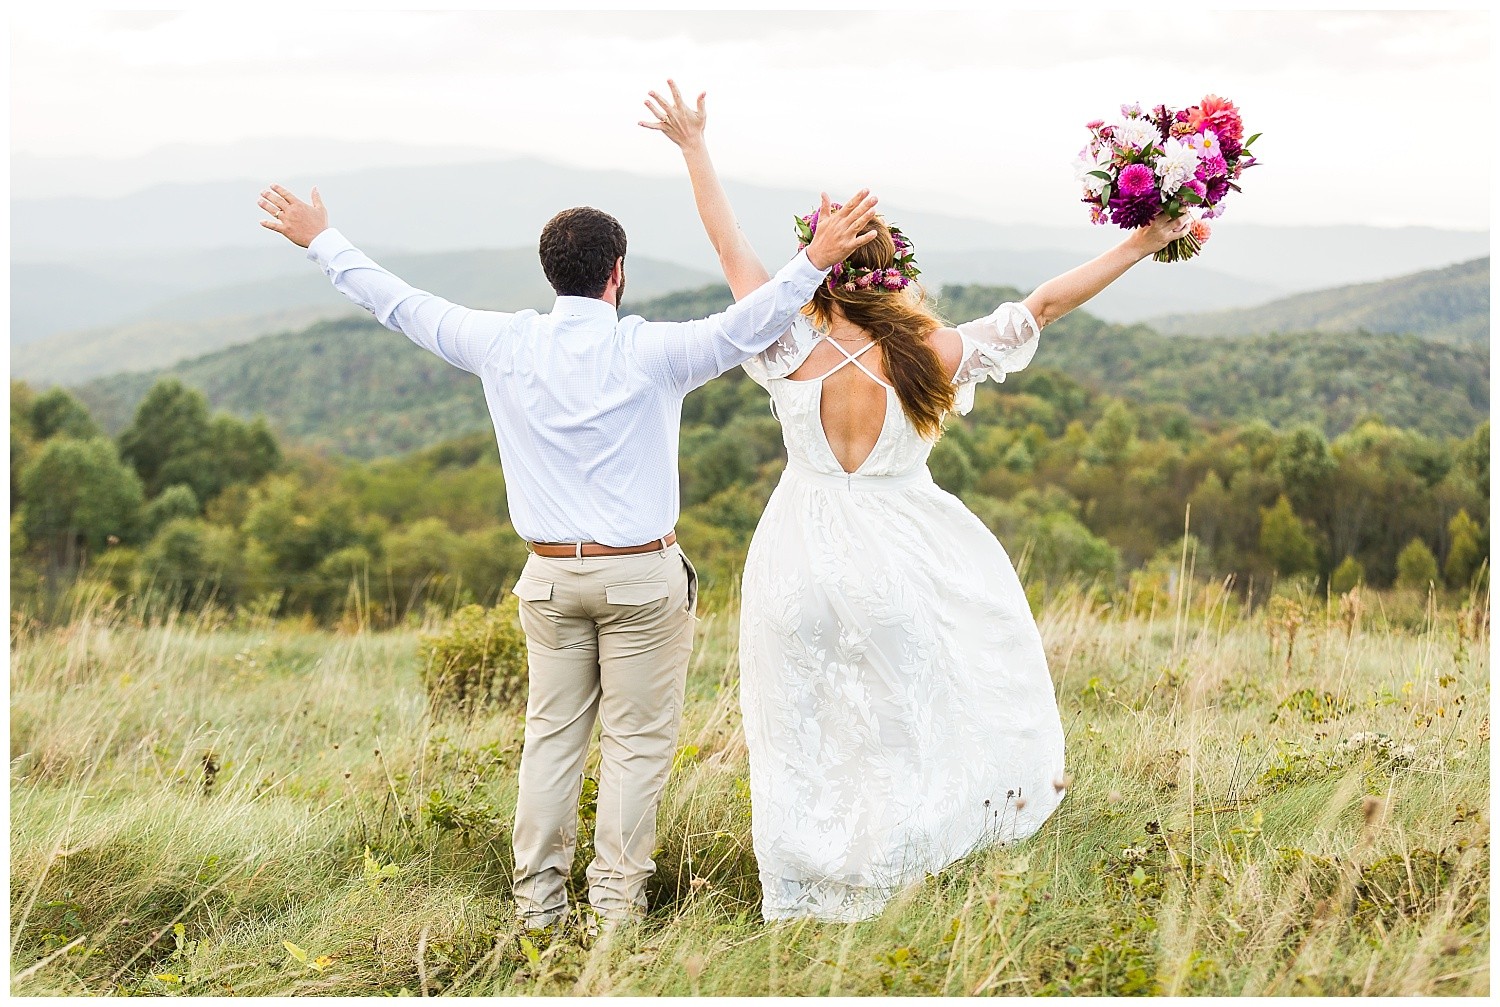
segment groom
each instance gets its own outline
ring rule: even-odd
[[[315,187],[308,204],[275,184],[258,201],[272,217],[261,224],[305,248],[338,290],[385,325],[481,380],[496,433],[513,525],[532,553],[515,588],[528,645],[529,686],[513,842],[515,857],[514,896],[525,927],[545,928],[567,916],[566,880],[573,860],[582,774],[594,721],[601,722],[601,764],[595,834],[596,856],[588,869],[589,901],[600,918],[617,922],[644,913],[646,884],[653,871],[657,808],[675,751],[693,632],[696,578],[672,531],[679,512],[677,450],[682,400],[688,392],[768,347],[783,333],[831,268],[868,240],[876,199],[864,190],[834,212],[825,193],[815,239],[769,281],[719,315],[686,323],[648,322],[616,311],[625,285],[626,233],[612,216],[587,206],[561,211],[544,226],[538,246],[544,273],[558,296],[548,314],[472,310],[412,287],[374,263],[328,223],[327,211]]]

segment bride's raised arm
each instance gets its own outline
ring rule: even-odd
[[[1040,327],[1044,327],[1091,299],[1116,280],[1138,262],[1186,234],[1193,220],[1186,214],[1174,220],[1162,213],[1147,226],[1134,230],[1116,246],[1092,260],[1041,284],[1023,302]]]
[[[662,132],[679,147],[687,167],[699,216],[720,261],[721,269],[737,301],[767,281],[770,275],[741,230],[731,204],[710,157],[704,136],[706,124],[706,93],[698,96],[695,107],[685,104],[674,80],[667,83],[673,99],[669,102],[654,90],[644,103],[655,119],[639,122],[641,126]]]
[[[1118,245],[1094,259],[1039,285],[1024,301],[1002,303],[989,315],[934,333],[934,346],[945,362],[954,367],[953,382],[959,386],[954,410],[962,415],[972,408],[975,384],[984,380],[1004,381],[1006,374],[1026,368],[1037,350],[1041,328],[1087,302],[1139,262],[1182,235],[1193,222],[1186,214],[1175,220],[1161,214],[1147,226],[1133,231]]]

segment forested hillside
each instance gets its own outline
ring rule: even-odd
[[[1434,340],[1487,345],[1489,340],[1490,260],[1488,256],[1451,266],[1383,281],[1299,294],[1256,307],[1197,314],[1172,315],[1147,322],[1162,333],[1204,336],[1230,336],[1275,333],[1331,332],[1346,333],[1410,333]]]
[[[1226,340],[1163,336],[1146,327],[1112,325],[1079,310],[1048,327],[1029,376],[1052,374],[1095,392],[1178,409],[1204,420],[1226,424],[1261,419],[1278,426],[1307,421],[1333,437],[1368,415],[1433,436],[1463,436],[1488,415],[1488,347],[1435,344],[1414,336],[1318,334]],[[111,376],[80,387],[76,393],[108,431],[122,429],[153,382],[169,374],[206,393],[213,406],[246,418],[263,413],[279,435],[299,443],[366,458],[403,452],[488,427],[479,382],[365,318],[322,322],[304,331],[273,336],[158,371]],[[625,310],[664,320],[700,317],[728,305],[728,289],[711,285],[628,306]],[[1008,287],[955,286],[942,289],[939,310],[955,321],[978,317],[1021,293]],[[719,381],[742,380],[737,370]]]

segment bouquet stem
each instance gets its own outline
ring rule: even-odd
[[[1190,234],[1171,242],[1153,255],[1153,260],[1159,262],[1174,262],[1189,259],[1198,254],[1202,247],[1201,243]]]

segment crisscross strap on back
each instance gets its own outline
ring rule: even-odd
[[[825,336],[825,341],[834,346],[845,358],[820,376],[816,380],[820,381],[846,366],[852,364],[877,383],[885,387],[890,388],[889,384],[877,376],[858,359],[862,355],[875,346],[875,342],[871,341],[852,354],[837,341]]]

